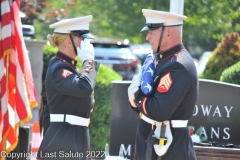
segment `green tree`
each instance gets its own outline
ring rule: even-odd
[[[145,20],[141,13],[142,8],[169,11],[169,1],[159,0],[120,0],[122,1],[111,0],[47,0],[46,7],[41,13],[37,14],[38,18],[46,27],[55,20],[60,20],[64,18],[69,18],[91,14],[93,15],[93,20],[91,26],[91,30],[96,36],[123,39],[127,38],[134,43],[138,43],[145,42],[145,34],[140,34],[139,32],[145,23]],[[183,41],[188,45],[194,41],[199,44],[203,45],[208,50],[210,42],[215,48],[216,44],[216,41],[220,41],[224,36],[227,33],[240,31],[240,0],[213,0],[209,1],[205,0],[185,0],[184,5],[184,13],[188,18],[185,20],[183,30]],[[37,38],[42,34],[42,30],[37,30]],[[45,31],[51,33],[50,28]],[[37,0],[38,3],[45,0]],[[34,25],[40,25],[37,21]],[[47,37],[45,32],[45,35],[39,37]],[[42,11],[39,8],[38,11]]]
[[[202,78],[210,79],[215,80],[220,80],[220,77],[223,71],[232,65],[240,61],[240,37],[238,33],[234,32],[232,33],[226,34],[226,35],[222,40],[220,44],[219,43],[217,47],[214,51],[213,54],[209,59],[206,65],[206,67],[204,71],[203,70]]]
[[[184,34],[184,38],[190,39],[194,38],[203,39],[210,39],[208,38],[216,39],[220,41],[225,35],[226,34],[235,31],[240,31],[240,10],[239,5],[240,7],[240,1],[238,0],[210,0],[212,1],[204,0],[185,0],[184,13],[188,17],[185,21],[184,26],[184,30],[188,32],[186,32],[182,33]]]
[[[67,12],[67,16],[61,18],[69,18],[88,15],[90,14],[93,15],[93,20],[90,26],[91,32],[97,37],[104,37],[122,39],[130,39],[131,42],[137,43],[141,42],[145,42],[145,35],[139,33],[141,29],[145,24],[145,20],[142,14],[142,8],[155,9],[168,10],[169,6],[169,2],[165,1],[161,2],[157,0],[144,0],[140,1],[134,0],[133,1],[127,0],[122,1],[108,0],[75,0],[73,5],[69,6]],[[56,0],[48,0],[48,4],[46,7],[46,12],[39,15],[40,19],[44,19],[47,13],[52,12],[60,10],[63,6],[67,4],[67,1],[60,1],[60,3]],[[38,38],[46,37],[46,33],[43,34],[41,30],[40,30],[43,26],[45,32],[51,33],[52,29],[44,28],[55,21],[45,21],[44,26],[40,24],[39,21],[35,21],[36,26],[41,26],[36,29]]]
[[[151,0],[143,0],[139,1],[135,0],[123,0],[119,1],[113,0],[92,0],[87,3],[84,3],[80,1],[77,1],[77,4],[74,10],[70,11],[69,15],[76,10],[82,11],[82,14],[92,14],[94,18],[92,24],[92,32],[96,35],[103,37],[115,38],[117,37],[123,39],[127,38],[131,40],[131,42],[142,42],[146,40],[143,34],[140,34],[140,30],[141,30],[145,23],[145,19],[142,13],[142,8],[156,9],[167,10],[168,6],[169,6],[169,2],[165,1]],[[83,9],[87,7],[91,8],[87,10]]]
[[[203,48],[201,50],[213,50],[216,46],[219,41],[228,33],[232,32],[236,32],[240,33],[240,0],[210,0],[212,1],[206,0],[185,0],[184,7],[184,13],[188,18],[185,20],[183,30],[183,40],[186,46],[197,45]]]

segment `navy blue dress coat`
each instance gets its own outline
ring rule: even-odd
[[[76,61],[70,58],[63,53],[58,52],[55,57],[50,60],[49,66],[46,75],[45,83],[47,100],[47,104],[44,109],[44,122],[43,120],[44,136],[42,142],[37,155],[37,159],[48,160],[73,160],[80,160],[90,159],[89,151],[90,151],[89,128],[85,126],[73,125],[66,122],[49,122],[49,114],[68,114],[77,116],[85,118],[90,118],[92,112],[94,107],[94,89],[96,81],[96,75],[99,67],[99,63],[95,61],[90,61],[86,60],[83,64],[81,72],[78,72],[76,66]]]
[[[153,90],[151,94],[147,96],[139,89],[135,94],[135,103],[137,108],[132,107],[137,113],[141,113],[155,121],[162,122],[168,120],[188,120],[191,118],[198,94],[198,78],[196,68],[192,58],[188,51],[184,47],[182,44],[180,44],[164,52],[157,55],[157,64],[155,72],[153,76],[154,82],[153,86]],[[166,154],[160,158],[162,160],[196,160],[196,157],[192,141],[187,127],[179,128],[173,128],[171,125],[170,129],[173,136],[173,140]],[[140,119],[137,129],[136,138],[136,147],[135,160],[146,160],[147,140],[148,136],[152,129],[152,125]],[[152,151],[152,160],[157,160],[157,156],[153,148]]]

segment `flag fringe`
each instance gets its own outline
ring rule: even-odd
[[[32,114],[30,113],[26,118],[22,120],[15,124],[14,131],[14,135],[16,139],[17,139],[15,143],[6,149],[6,139],[10,129],[10,127],[8,127],[7,132],[4,134],[2,142],[3,147],[7,154],[8,153],[9,153],[15,149],[18,143],[18,135],[16,133],[17,128],[18,128],[24,124],[28,123],[31,118],[32,118]],[[2,160],[1,158],[0,160]]]
[[[30,102],[30,106],[31,110],[34,108],[38,106],[38,102],[34,101],[35,102]]]
[[[5,50],[3,54],[3,57],[10,55],[10,54],[12,50],[12,48],[8,48],[10,49]]]

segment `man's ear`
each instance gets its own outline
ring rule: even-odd
[[[173,33],[174,32],[172,28],[168,28],[166,32],[167,32],[167,37],[170,37]]]

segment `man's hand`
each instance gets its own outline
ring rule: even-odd
[[[85,39],[81,41],[81,44],[80,49],[78,46],[77,51],[78,56],[83,63],[85,60],[94,60],[94,50],[93,46],[88,39],[85,38]]]
[[[137,107],[134,102],[135,97],[134,94],[139,90],[139,86],[141,85],[142,74],[142,70],[139,70],[139,72],[137,76],[138,77],[133,77],[133,79],[132,83],[128,88],[128,94],[129,100],[131,104],[133,107]]]

